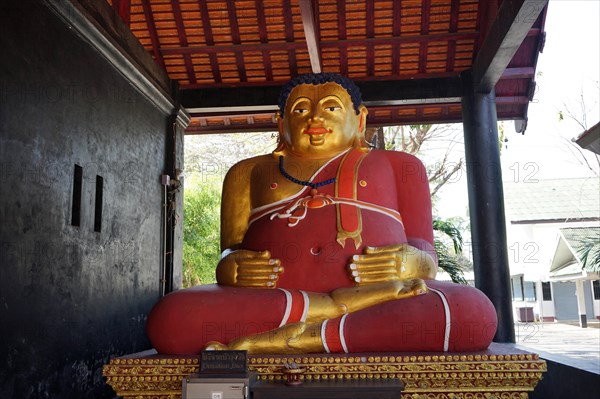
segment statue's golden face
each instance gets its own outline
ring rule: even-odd
[[[285,116],[282,122],[283,136],[287,150],[296,155],[317,158],[327,157],[336,155],[352,146],[359,136],[359,132],[364,129],[364,117],[366,117],[366,108],[361,106],[361,112],[357,116],[350,96],[343,87],[333,82],[317,85],[304,84],[296,86],[291,92],[287,100],[285,108]]]

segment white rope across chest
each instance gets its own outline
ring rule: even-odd
[[[397,221],[402,225],[402,218],[398,211],[385,207],[363,201],[345,198],[332,197],[332,195],[316,193],[303,197],[297,199],[289,202],[287,206],[279,207],[270,214],[270,221],[276,218],[283,219],[288,219],[288,226],[293,227],[306,217],[310,209],[317,209],[336,204],[343,204],[355,206],[359,208],[376,212],[387,216]]]

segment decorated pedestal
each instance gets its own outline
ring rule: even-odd
[[[249,369],[257,372],[260,379],[285,382],[284,364],[294,362],[307,370],[301,376],[307,380],[345,380],[399,378],[404,384],[403,398],[419,399],[423,398],[448,399],[468,398],[501,399],[516,398],[525,399],[538,383],[546,369],[546,363],[535,354],[516,349],[511,344],[492,344],[487,351],[467,353],[387,353],[284,355],[261,355],[249,356]],[[157,355],[153,350],[112,359],[104,368],[103,373],[109,385],[123,398],[150,399],[181,399],[182,377],[199,372],[199,356],[173,356]]]

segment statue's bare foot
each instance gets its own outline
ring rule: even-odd
[[[428,292],[427,286],[424,280],[416,278],[418,279],[411,279],[398,281],[392,283],[398,283],[398,287],[397,296],[398,299],[402,298],[406,298],[410,297],[424,294]]]
[[[228,348],[227,346],[217,341],[209,341],[204,349],[205,350],[227,350]]]
[[[370,284],[357,287],[338,289],[332,292],[331,296],[338,308],[343,310],[343,313],[350,313],[367,308],[382,303],[394,300],[413,297],[427,293],[428,289],[423,279],[408,279],[406,280],[398,280],[381,283]]]
[[[273,330],[245,337],[241,337],[234,340],[227,345],[214,341],[208,343],[205,350],[245,350],[252,354],[257,353],[266,354],[270,353],[291,354],[314,352],[319,352],[323,349],[320,338],[320,324],[314,325],[302,322],[289,324]]]

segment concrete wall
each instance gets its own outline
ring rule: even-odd
[[[107,398],[115,395],[104,383],[100,369],[109,357],[149,349],[144,330],[147,313],[159,297],[159,276],[161,265],[161,187],[158,179],[164,168],[166,116],[147,101],[95,50],[41,2],[6,2],[0,6],[0,89],[1,176],[0,219],[0,398]],[[71,226],[75,163],[83,168],[80,226]],[[101,232],[94,231],[96,174],[104,178]]]

